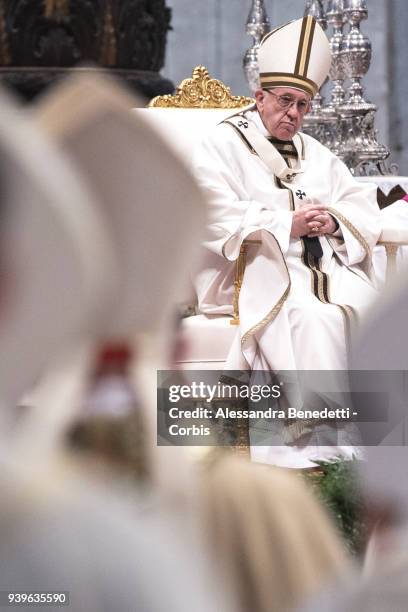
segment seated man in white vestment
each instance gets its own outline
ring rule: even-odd
[[[328,75],[331,59],[329,44],[324,32],[314,18],[309,16],[278,28],[265,36],[259,50],[260,88],[255,92],[256,104],[226,119],[207,135],[193,156],[194,171],[210,200],[209,225],[205,262],[196,279],[199,308],[205,314],[233,314],[235,263],[244,242],[247,251],[245,271],[239,297],[239,327],[227,361],[228,370],[247,369],[254,371],[346,370],[351,328],[377,294],[372,281],[372,250],[380,235],[380,218],[375,185],[358,183],[340,160],[317,141],[299,131],[312,99]],[[282,441],[286,446],[263,444],[254,445],[251,431],[251,455],[254,460],[291,467],[310,467],[316,465],[313,460],[329,460],[335,457],[350,458],[354,456],[353,441],[347,423],[338,427],[322,426],[319,437],[319,425],[298,430],[298,435]],[[324,429],[337,431],[335,441],[324,442]]]

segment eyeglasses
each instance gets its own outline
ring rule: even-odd
[[[309,101],[305,100],[306,99],[297,100],[287,95],[280,95],[276,94],[270,90],[264,89],[264,91],[274,96],[276,99],[279,106],[282,110],[289,110],[292,106],[296,106],[297,109],[300,115],[304,115],[308,111],[309,107]]]

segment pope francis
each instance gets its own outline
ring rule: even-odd
[[[235,265],[244,244],[246,252],[246,266],[239,297],[239,329],[227,362],[227,370],[248,369],[253,371],[346,370],[348,350],[353,328],[364,310],[376,296],[372,272],[372,250],[380,235],[380,216],[374,185],[358,183],[339,159],[313,138],[299,132],[311,101],[328,75],[331,59],[329,43],[322,29],[313,17],[308,16],[276,29],[265,36],[259,49],[260,86],[255,93],[256,103],[225,120],[209,133],[195,153],[193,164],[200,183],[209,197],[210,204],[205,263],[195,279],[200,311],[206,314],[233,314]],[[325,446],[323,437],[298,439],[286,446],[253,445],[251,451],[253,459],[293,467],[312,467],[315,459],[324,460],[338,456],[349,459],[354,453],[347,427],[337,427],[336,443]]]

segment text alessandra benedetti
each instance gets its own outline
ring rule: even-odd
[[[346,420],[350,419],[350,408],[342,408],[330,409],[326,407],[322,409],[306,410],[300,410],[294,407],[290,407],[285,410],[278,410],[269,408],[264,410],[232,410],[228,408],[219,408],[215,414],[215,418],[221,418],[232,419],[237,418],[262,419],[297,419],[304,420],[308,419],[331,420]]]
[[[306,410],[300,410],[296,408],[290,407],[285,410],[279,410],[270,408],[254,410],[237,410],[226,407],[220,407],[216,410],[212,410],[207,408],[197,408],[190,410],[180,409],[176,407],[172,407],[169,411],[170,418],[197,419],[216,419],[220,418],[229,419],[300,419],[304,420],[308,419],[331,420],[346,420],[350,419],[350,408],[344,408],[330,409],[326,407],[322,409]]]

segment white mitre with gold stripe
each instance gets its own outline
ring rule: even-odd
[[[260,86],[265,89],[276,87],[293,87],[304,91],[313,97],[322,85],[329,73],[331,62],[331,54],[329,42],[322,28],[313,17],[307,16],[302,19],[293,21],[276,29],[269,33],[263,38],[258,53],[260,80]]]

